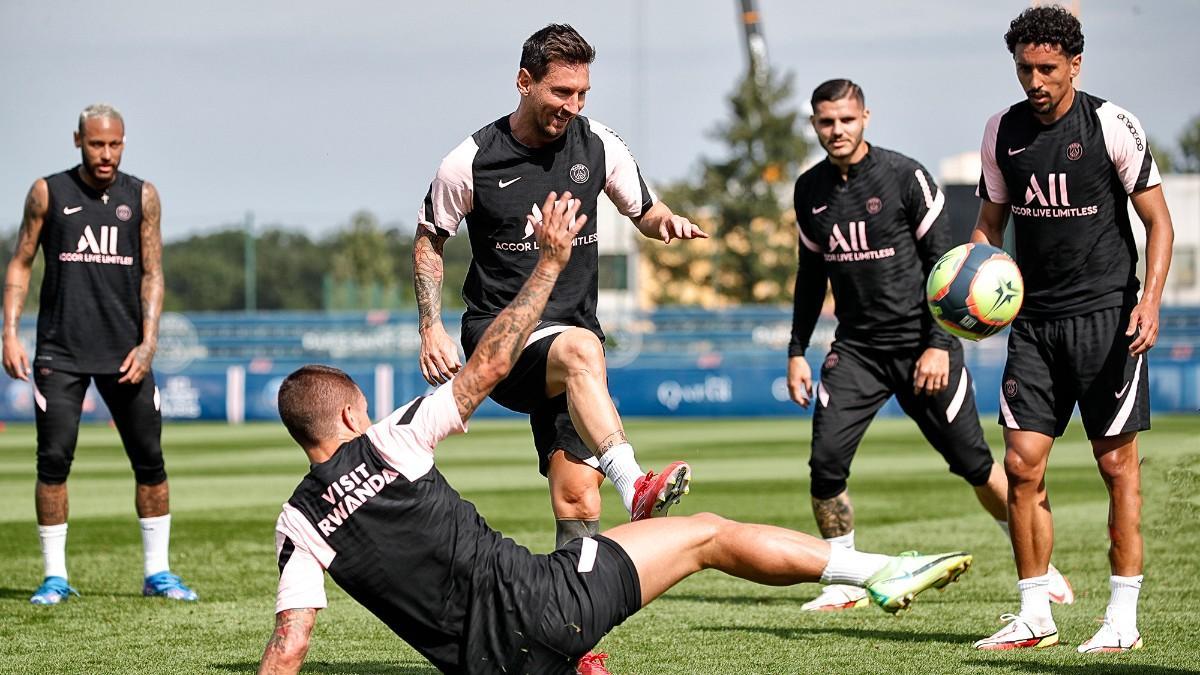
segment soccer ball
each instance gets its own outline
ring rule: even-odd
[[[969,243],[953,248],[940,258],[931,271],[926,284],[926,296],[931,313],[940,326],[952,334],[971,340],[979,340],[999,332],[1015,319],[1023,303],[1023,280],[1017,264],[1002,250],[986,244]]]

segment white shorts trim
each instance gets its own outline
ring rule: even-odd
[[[577,572],[586,573],[593,571],[597,555],[598,547],[598,542],[594,539],[590,537],[583,537],[581,544],[581,548],[579,561],[577,567]]]

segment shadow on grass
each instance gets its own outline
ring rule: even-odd
[[[430,665],[426,666],[401,665],[378,661],[356,661],[340,663],[335,663],[323,661],[306,661],[302,669],[304,673],[322,673],[326,674],[341,673],[353,673],[357,675],[424,675],[435,674],[439,671]],[[252,673],[258,671],[259,661],[241,661],[239,662],[213,663],[209,665],[216,669],[236,673]]]
[[[802,604],[808,601],[807,599],[779,596],[729,595],[708,595],[700,594],[670,593],[656,599],[655,603],[663,603],[673,601],[698,602],[713,604],[747,605]]]
[[[1100,655],[1090,655],[1091,662],[1078,664],[1060,664],[1048,663],[1044,660],[1014,660],[1007,658],[1000,658],[989,660],[981,658],[967,660],[963,662],[972,666],[994,667],[1005,672],[1020,672],[1037,674],[1072,675],[1194,675],[1197,671],[1188,669],[1151,665],[1140,663],[1122,663],[1108,659],[1121,659],[1120,655]]]
[[[924,642],[931,643],[942,643],[954,645],[970,644],[975,638],[973,634],[961,633],[938,633],[916,630],[883,630],[847,627],[791,628],[779,628],[756,626],[735,626],[713,625],[696,627],[698,630],[722,633],[733,632],[743,632],[758,633],[789,640],[801,639],[819,636],[829,636],[873,640],[883,640],[910,643]]]
[[[34,585],[27,588],[0,588],[0,600],[7,599],[23,599],[27,600],[32,594],[35,589]]]

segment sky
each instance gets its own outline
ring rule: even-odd
[[[15,229],[31,181],[79,162],[71,137],[81,108],[99,100],[117,105],[126,117],[127,145],[121,169],[154,182],[162,195],[164,235],[168,241],[241,221],[251,211],[258,227],[280,225],[322,235],[347,222],[354,211],[366,208],[388,223],[412,228],[417,207],[441,158],[470,133],[516,108],[515,78],[522,41],[547,22],[571,22],[598,50],[585,114],[616,129],[630,145],[648,181],[661,183],[694,174],[700,157],[722,155],[710,132],[728,113],[727,97],[747,68],[737,0],[609,0],[587,3],[445,0],[437,2],[280,0],[179,2],[170,0],[78,1],[0,0],[0,127],[4,129],[0,167],[0,233]],[[867,140],[912,155],[935,171],[944,157],[977,149],[986,117],[1023,97],[1002,38],[1010,20],[1029,4],[1020,0],[863,0],[835,3],[804,0],[758,0],[771,66],[795,75],[797,108],[816,84],[833,77],[849,77],[863,86],[872,115]],[[1086,44],[1080,88],[1132,110],[1158,144],[1173,146],[1188,120],[1200,113],[1200,3],[1195,0],[1080,0]]]

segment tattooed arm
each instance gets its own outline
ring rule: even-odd
[[[142,342],[131,350],[119,368],[123,376],[118,380],[122,383],[138,383],[150,372],[151,364],[156,351],[159,322],[163,303],[164,283],[162,268],[161,209],[158,191],[149,181],[143,183],[142,194],[142,218],[140,236],[142,273],[141,286]]]
[[[317,610],[312,608],[287,609],[276,614],[276,624],[275,629],[265,648],[258,671],[259,675],[278,675],[298,673],[309,648],[310,638],[315,622]]]
[[[446,332],[441,319],[441,297],[444,271],[443,248],[447,237],[433,233],[419,224],[414,238],[413,255],[414,286],[419,314],[419,331],[421,338],[419,362],[423,377],[432,385],[443,384],[462,368],[455,342]]]
[[[44,179],[39,178],[30,188],[25,202],[22,220],[18,233],[13,255],[6,270],[3,298],[3,367],[10,377],[28,381],[29,364],[26,352],[19,340],[18,333],[20,318],[27,295],[35,256],[48,206],[48,187]]]
[[[529,336],[540,317],[560,273],[570,258],[573,238],[588,220],[586,216],[575,217],[581,202],[571,200],[570,192],[564,192],[560,200],[552,191],[542,206],[543,221],[539,224],[530,216],[526,217],[534,230],[540,253],[539,261],[517,296],[491,323],[482,337],[474,353],[452,385],[459,412],[465,422],[501,379],[507,376],[522,351]]]

